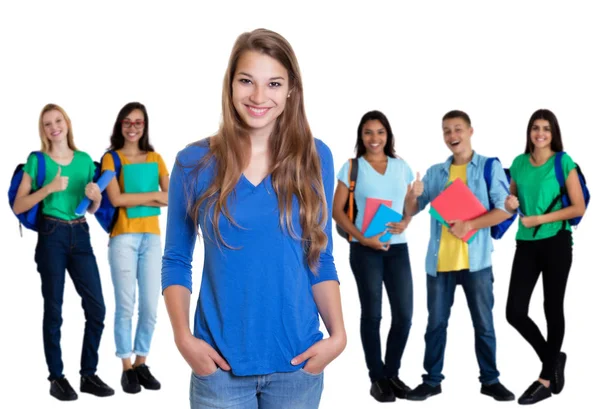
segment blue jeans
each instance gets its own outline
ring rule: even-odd
[[[350,252],[350,264],[357,283],[358,290],[361,307],[361,324],[360,328],[362,344],[370,379],[374,381],[384,378],[390,378],[398,375],[401,360],[407,341],[412,322],[413,306],[413,293],[412,276],[407,243],[391,245],[388,251],[375,250],[357,243],[351,243]],[[390,303],[392,319],[386,345],[385,364],[382,360],[380,333],[380,325],[382,308],[383,286],[384,284]]]
[[[42,285],[42,293],[44,300],[43,333],[44,350],[49,372],[49,381],[63,377],[63,366],[60,342],[61,337],[62,309],[66,270],[68,271],[77,292],[81,298],[85,317],[85,326],[81,359],[80,375],[92,375],[96,372],[98,361],[98,350],[104,326],[105,308],[97,263],[90,242],[89,227],[83,218],[71,222],[45,217],[40,222],[35,258]]]
[[[190,387],[190,409],[221,408],[242,409],[318,409],[323,388],[323,373],[313,374],[302,369],[287,373],[278,373],[256,376],[235,376],[229,371],[223,371],[219,367],[215,373],[206,376],[192,375]]]
[[[424,382],[433,386],[439,385],[444,378],[442,373],[447,334],[447,328],[455,291],[457,285],[462,285],[470,312],[475,332],[475,349],[480,371],[479,381],[483,384],[492,384],[498,382],[499,373],[496,368],[496,343],[492,311],[494,302],[493,291],[493,273],[491,267],[473,273],[467,270],[437,273],[437,277],[427,275],[427,300],[429,316],[425,337],[426,346],[424,364],[427,374],[423,376]]]
[[[160,235],[145,233],[134,233],[132,234],[121,234],[111,238],[109,242],[109,261],[115,296],[115,313],[114,332],[116,347],[116,355],[121,359],[129,358],[133,353],[139,356],[148,356],[151,342],[156,322],[158,301],[160,296],[161,274],[161,262],[162,252]],[[138,317],[134,343],[132,348],[132,321],[136,296],[136,281],[139,288],[139,298]]]

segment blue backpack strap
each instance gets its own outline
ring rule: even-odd
[[[552,200],[550,204],[547,208],[543,213],[544,214],[550,213],[557,203],[561,202],[562,197],[566,194],[565,179],[562,169],[562,157],[565,153],[561,151],[560,152],[556,152],[555,157],[554,167],[555,171],[555,175],[559,184],[559,192],[557,196]],[[542,225],[537,225],[534,229],[533,237],[535,237],[541,226]],[[562,228],[564,229],[566,225],[566,221],[564,219],[562,222]]]
[[[117,178],[121,175],[120,174],[121,166],[122,166],[120,158],[116,151],[112,150],[109,151],[113,159],[113,160],[115,171]]]
[[[556,177],[560,186],[561,194],[564,193],[565,185],[565,179],[564,174],[562,170],[562,158],[565,152],[561,151],[555,154],[555,159],[554,166]]]
[[[484,166],[484,178],[488,188],[488,193],[489,195],[489,190],[491,183],[491,174],[493,161],[499,159],[494,157],[495,158],[490,158],[486,159]]]
[[[116,175],[117,181],[120,175],[120,171],[122,166],[120,158],[116,151],[112,150],[109,150],[103,155],[110,154],[113,160],[114,168]]]
[[[554,165],[556,177],[558,181],[560,187],[560,191],[559,195],[561,203],[566,207],[570,204],[567,194],[566,187],[566,183],[564,175],[562,168],[562,158],[564,154],[564,151],[560,151],[555,154],[555,160]],[[567,221],[563,219],[562,224],[562,229],[565,229]]]
[[[496,160],[500,161],[497,157],[494,157],[486,159],[484,166],[484,179],[486,183],[487,187],[488,195],[489,206],[490,210],[493,208],[492,199],[491,201],[490,192],[490,188],[492,181],[492,169],[493,161]]]
[[[491,186],[492,174],[491,176],[492,172],[493,161],[495,160],[499,162],[500,164],[500,162],[499,158],[495,157],[491,157],[493,158],[488,158],[485,163],[484,170],[484,178],[489,190],[490,184]],[[506,191],[510,194],[510,186],[506,186],[502,181],[501,183]],[[507,180],[510,180],[509,173],[508,169],[504,169],[505,176],[507,177]]]
[[[43,185],[45,180],[46,174],[46,166],[45,159],[43,153],[39,151],[36,151],[31,153],[36,156],[38,165],[37,170],[37,175],[36,179],[37,189],[40,189]]]

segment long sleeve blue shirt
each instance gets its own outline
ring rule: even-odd
[[[489,191],[483,175],[485,162],[488,158],[475,153],[467,166],[467,186],[481,202],[486,209],[490,209],[490,198],[495,208],[506,211],[504,204],[505,200],[508,195],[508,181],[501,165],[498,161],[494,161],[491,168],[491,183]],[[445,162],[431,166],[427,171],[423,179],[424,190],[422,195],[418,198],[418,212],[422,210],[444,190],[447,184],[453,158],[451,155]],[[474,272],[491,266],[492,262],[493,243],[489,227],[480,230],[469,245],[469,271]],[[437,276],[438,253],[443,225],[431,216],[430,236],[426,258],[426,274],[433,276]]]
[[[318,310],[312,294],[312,286],[326,280],[338,280],[332,253],[332,210],[334,179],[333,159],[329,148],[322,141],[315,139],[316,148],[321,161],[322,175],[327,204],[326,229],[328,244],[320,256],[320,265],[316,276],[308,267],[302,243],[280,226],[280,213],[270,174],[256,186],[242,175],[228,199],[229,212],[238,226],[230,223],[222,214],[219,219],[220,232],[229,249],[215,238],[211,222],[212,210],[202,206],[199,210],[199,223],[204,246],[204,263],[199,297],[194,317],[194,335],[210,344],[226,359],[235,375],[259,375],[297,370],[304,365],[295,366],[290,363],[291,359],[322,339]],[[162,291],[172,285],[181,285],[192,291],[192,258],[196,241],[195,226],[187,211],[188,203],[195,202],[210,184],[214,175],[214,164],[210,164],[200,172],[193,170],[208,151],[206,146],[194,144],[179,152],[170,180],[166,237],[162,268]],[[298,201],[294,199],[292,210],[293,227],[297,235],[301,237]],[[206,226],[203,221],[207,213]]]

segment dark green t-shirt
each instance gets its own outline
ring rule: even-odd
[[[521,209],[526,216],[542,215],[554,199],[560,192],[560,187],[555,172],[555,155],[551,156],[545,163],[539,166],[532,165],[530,161],[530,154],[521,154],[515,158],[510,168],[511,177],[516,183],[519,201]],[[535,228],[525,228],[519,219],[518,230],[516,236],[516,240],[538,240],[555,236],[563,227],[563,221],[542,224],[535,237],[533,235]],[[562,156],[561,167],[566,181],[569,174],[576,166],[571,157],[566,153]],[[560,210],[563,203],[559,200],[550,212]],[[564,224],[567,230],[571,232],[571,226],[566,220]]]
[[[72,220],[80,217],[75,214],[75,210],[81,201],[85,196],[85,188],[88,183],[93,181],[95,166],[93,161],[87,153],[80,151],[75,151],[73,158],[70,164],[65,166],[57,163],[48,155],[44,153],[46,172],[44,186],[52,182],[58,171],[58,167],[61,166],[61,176],[65,176],[69,178],[67,188],[63,191],[53,193],[49,195],[43,200],[42,214],[64,220]],[[37,173],[37,157],[31,154],[23,169],[32,178],[32,189],[37,189],[36,183]]]

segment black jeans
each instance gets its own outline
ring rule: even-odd
[[[398,375],[401,360],[407,341],[412,321],[413,305],[413,293],[412,276],[407,243],[391,245],[388,251],[375,250],[357,243],[352,242],[350,248],[350,264],[357,283],[361,307],[361,324],[360,328],[362,344],[370,379],[374,381],[383,378],[390,378]],[[392,322],[388,337],[384,364],[382,360],[380,334],[380,327],[382,304],[382,288],[384,284],[390,302]]]
[[[104,326],[105,310],[98,267],[91,247],[88,224],[82,219],[72,222],[49,218],[43,218],[40,226],[35,256],[38,271],[41,277],[42,293],[44,299],[43,336],[45,356],[49,371],[49,381],[63,377],[63,366],[60,343],[62,319],[62,309],[66,270],[68,271],[76,290],[81,298],[86,321],[85,326],[81,359],[80,375],[92,375],[96,372],[98,360],[98,350]]]
[[[513,265],[506,310],[507,320],[532,346],[543,364],[540,378],[550,380],[554,369],[555,363],[563,342],[565,327],[564,310],[563,306],[566,287],[572,261],[572,247],[571,232],[562,229],[556,236],[550,238],[532,241],[524,241],[518,240]],[[544,310],[547,323],[547,341],[543,336],[537,326],[528,315],[530,300],[540,273],[543,278]]]

